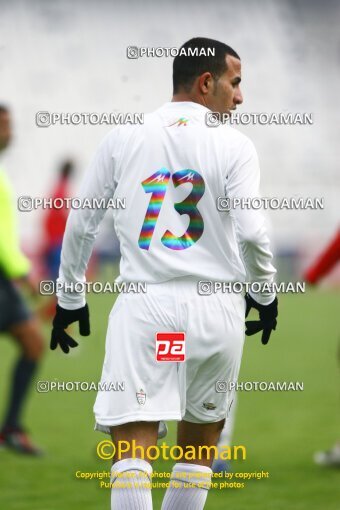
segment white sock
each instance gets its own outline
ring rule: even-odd
[[[165,494],[162,505],[161,510],[203,510],[211,483],[212,470],[208,467],[193,464],[183,463],[176,463],[173,469],[170,481],[170,485]]]
[[[152,510],[151,481],[152,467],[147,461],[137,458],[127,458],[114,463],[111,469],[111,483],[113,484],[111,490],[111,510]]]

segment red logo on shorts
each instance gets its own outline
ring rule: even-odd
[[[175,362],[181,362],[185,361],[185,333],[181,332],[171,332],[167,333],[156,333],[156,361]]]

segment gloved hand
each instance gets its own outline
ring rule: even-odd
[[[71,324],[79,321],[79,335],[86,336],[90,335],[89,309],[87,303],[83,308],[72,310],[68,310],[61,307],[57,304],[56,309],[56,314],[53,321],[53,329],[52,329],[50,346],[51,350],[55,350],[59,344],[63,352],[67,354],[71,348],[78,346],[78,343],[66,333],[65,329]]]
[[[276,330],[278,311],[278,301],[277,296],[273,302],[268,305],[262,305],[258,303],[247,293],[245,296],[246,304],[246,312],[245,317],[247,317],[251,309],[251,308],[255,308],[259,313],[260,321],[246,321],[246,335],[250,336],[255,334],[262,330],[263,331],[261,340],[262,344],[266,345],[269,341],[272,330]]]

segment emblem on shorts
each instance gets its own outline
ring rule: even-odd
[[[140,405],[144,405],[146,401],[146,394],[143,389],[140,389],[140,391],[136,393],[136,397],[138,402]]]
[[[212,403],[206,402],[204,402],[203,405],[204,408],[208,410],[214,410],[216,409],[216,405]]]

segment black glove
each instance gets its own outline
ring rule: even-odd
[[[71,348],[78,346],[78,343],[66,333],[65,329],[71,324],[79,321],[79,331],[80,335],[85,336],[91,335],[90,334],[89,309],[87,303],[83,308],[72,310],[68,310],[61,307],[57,303],[56,310],[56,314],[53,321],[53,326],[50,345],[51,350],[55,350],[59,344],[63,352],[67,354]]]
[[[258,303],[247,293],[245,296],[246,304],[246,312],[245,317],[247,317],[251,309],[251,308],[255,308],[259,313],[260,321],[246,321],[246,335],[250,336],[255,334],[262,330],[263,331],[261,340],[262,344],[266,345],[269,341],[272,330],[276,330],[278,311],[278,301],[276,296],[273,302],[268,305],[262,305]]]

